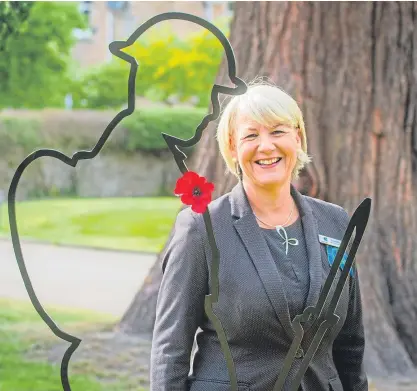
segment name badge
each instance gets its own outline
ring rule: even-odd
[[[324,244],[336,247],[339,247],[341,243],[341,240],[336,239],[328,237],[328,236],[319,235],[319,241]]]
[[[328,236],[319,235],[319,239],[320,243],[322,243],[326,245],[326,249],[329,265],[332,266],[338,251],[338,249],[341,243],[341,240],[336,239],[328,237]],[[345,252],[339,266],[342,271],[344,267],[347,260],[347,255]],[[354,277],[354,273],[353,266],[352,266],[349,274],[353,277]]]

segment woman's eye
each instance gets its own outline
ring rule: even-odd
[[[287,133],[281,130],[276,130],[271,133],[274,134]],[[245,137],[246,138],[252,138],[257,136],[257,134],[250,134]]]

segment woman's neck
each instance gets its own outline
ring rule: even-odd
[[[265,221],[262,217],[266,217],[266,222],[273,224],[278,223],[277,221],[285,222],[289,216],[290,213],[293,207],[294,209],[292,217],[296,217],[298,215],[294,200],[292,198],[290,190],[290,183],[288,182],[285,186],[268,188],[266,187],[262,187],[247,183],[243,180],[243,185],[249,201],[256,216]]]

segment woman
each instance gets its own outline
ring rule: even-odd
[[[225,331],[237,374],[239,391],[272,391],[294,336],[291,320],[308,306],[316,305],[322,287],[330,269],[334,252],[323,237],[341,240],[348,225],[349,217],[345,210],[339,206],[300,194],[291,183],[309,161],[303,117],[297,103],[278,87],[264,84],[250,85],[245,94],[233,98],[225,109],[219,123],[217,134],[220,151],[229,170],[240,179],[232,191],[208,204],[216,242],[220,255],[219,284],[219,301],[212,307]],[[173,237],[164,254],[165,269],[159,293],[151,357],[151,391],[230,391],[230,382],[225,361],[215,329],[204,312],[204,298],[210,291],[210,265],[212,256],[202,215],[187,208],[178,213]],[[364,337],[358,276],[355,268],[346,283],[335,312],[340,318],[340,322],[326,333],[300,385],[303,390],[363,391],[368,389],[366,376],[363,367]],[[312,339],[313,332],[307,330],[284,387],[288,390]],[[197,328],[196,350],[190,375],[190,355]]]

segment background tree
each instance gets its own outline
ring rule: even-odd
[[[83,28],[85,23],[75,3],[67,2],[34,2],[28,15],[28,5],[17,6],[18,2],[10,2],[10,5],[0,3],[0,16],[8,21],[6,27],[1,28],[2,34],[9,34],[1,50],[0,63],[0,107],[16,107],[39,108],[47,106],[64,106],[64,97],[70,87],[71,79],[68,71],[71,59],[70,50],[76,40],[72,31],[76,28]]]
[[[415,332],[417,321],[417,248],[416,244],[417,212],[417,62],[417,2],[334,3],[284,2],[236,2],[230,40],[237,56],[238,76],[249,81],[259,74],[268,76],[297,99],[305,116],[309,147],[313,162],[302,176],[308,194],[344,206],[351,214],[364,197],[371,197],[373,201],[370,221],[356,258],[360,275],[366,333],[366,367],[370,375],[377,376],[413,373],[417,360],[417,336]],[[150,332],[155,318],[155,304],[161,276],[161,256],[120,323],[120,328],[128,332]],[[224,166],[214,136],[216,127],[212,124],[199,143],[195,161],[191,168],[215,183],[217,197],[230,190],[237,183],[233,176],[224,176]],[[227,70],[223,61],[216,83],[228,83]]]
[[[29,15],[30,9],[33,5],[33,3],[25,1],[2,1],[0,4],[0,52],[2,52],[7,44],[7,40],[18,32],[25,21]]]

